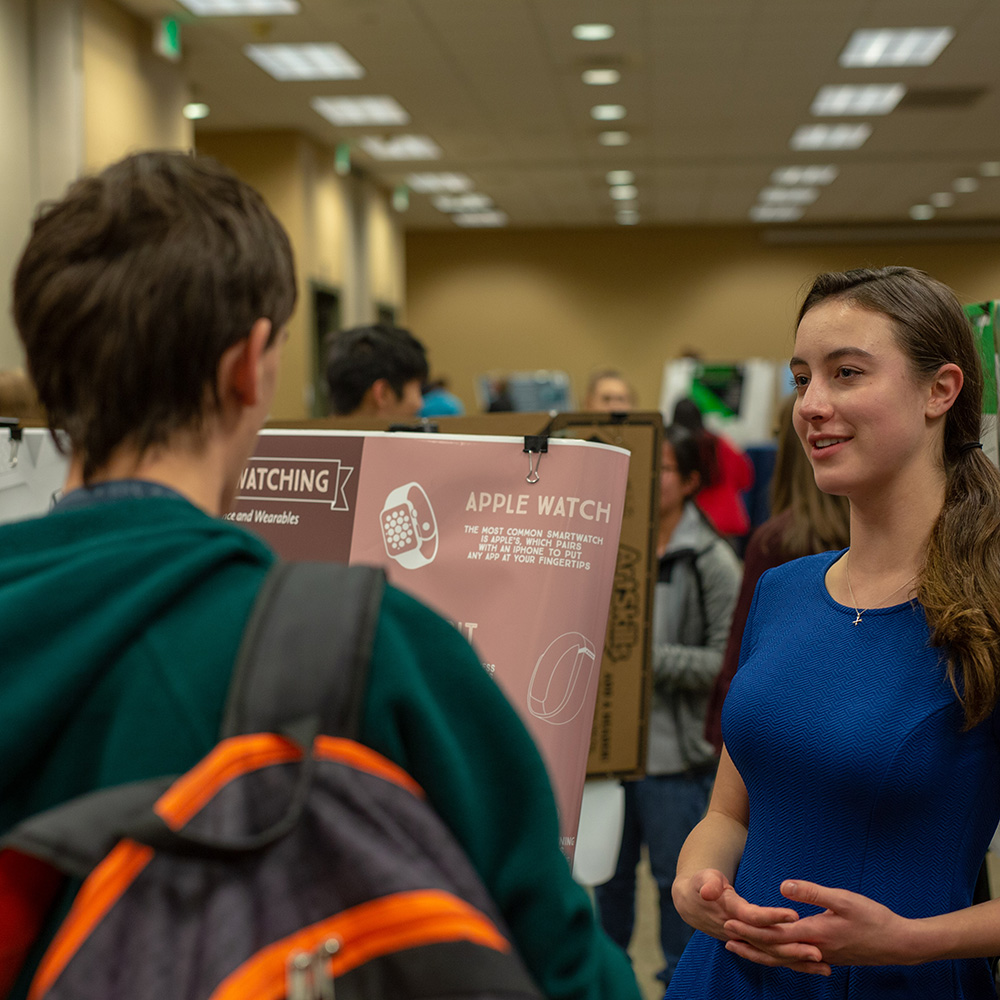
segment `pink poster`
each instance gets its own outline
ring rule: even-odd
[[[264,430],[244,473],[236,504],[228,516],[260,534],[285,558],[344,560],[385,566],[390,582],[420,598],[452,622],[472,643],[484,664],[521,715],[546,761],[560,809],[562,849],[572,861],[587,761],[628,470],[628,452],[612,446],[575,440],[549,440],[547,453],[536,456],[538,482],[528,483],[529,461],[521,438],[370,432]]]

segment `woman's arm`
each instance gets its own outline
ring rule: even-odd
[[[739,938],[738,925],[748,927],[757,935],[799,921],[797,912],[790,908],[756,906],[740,897],[733,886],[748,831],[749,804],[745,784],[724,747],[707,814],[687,838],[679,856],[677,874],[672,887],[672,897],[676,909],[687,923],[713,937],[729,942]],[[783,964],[800,971],[830,973],[819,948],[791,934],[781,944],[769,964]]]

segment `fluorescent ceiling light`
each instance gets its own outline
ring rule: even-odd
[[[633,185],[619,185],[610,187],[609,192],[612,199],[621,201],[626,200],[632,200],[636,198],[638,193],[637,188]]]
[[[1000,161],[988,161],[980,164],[979,169],[980,175],[984,177],[1000,177]]]
[[[917,221],[925,221],[934,217],[935,213],[935,209],[929,204],[919,204],[911,207],[909,211],[910,217]]]
[[[598,140],[602,145],[609,146],[622,146],[627,145],[630,141],[630,134],[625,131],[606,131],[598,134]]]
[[[635,176],[633,172],[629,170],[613,170],[606,173],[606,182],[610,185],[624,185],[631,184],[635,181]]]
[[[776,186],[762,189],[758,197],[760,202],[770,204],[784,204],[805,205],[813,203],[818,197],[819,193],[816,188],[803,186],[787,187]]]
[[[813,115],[820,116],[878,115],[888,114],[894,109],[906,92],[906,87],[902,84],[873,84],[869,85],[821,86],[810,109]]]
[[[585,23],[575,25],[572,29],[572,34],[575,39],[587,41],[600,41],[609,39],[614,36],[615,30],[612,25],[601,23]]]
[[[272,15],[293,15],[299,13],[300,6],[297,0],[181,0],[182,4],[193,13],[200,16],[249,16]]]
[[[622,225],[635,225],[640,221],[640,217],[637,211],[629,209],[624,209],[617,212],[615,216],[617,222]]]
[[[955,201],[955,194],[945,191],[931,194],[928,200],[933,207],[938,208],[947,208],[952,206]]]
[[[789,166],[776,169],[771,176],[771,182],[776,185],[803,185],[812,186],[829,184],[838,176],[838,168],[833,165],[808,165],[804,166]]]
[[[334,80],[363,78],[365,70],[343,48],[335,44],[268,44],[250,44],[244,47],[244,53],[261,68],[279,81],[300,80]]]
[[[469,191],[473,186],[473,182],[468,176],[458,173],[412,173],[406,176],[406,182],[412,191],[420,193],[455,192]]]
[[[479,193],[466,193],[464,194],[442,194],[435,197],[432,202],[438,210],[448,213],[453,212],[466,212],[483,211],[492,208],[493,202],[489,196]]]
[[[375,137],[365,137],[359,140],[361,147],[373,158],[381,160],[407,160],[436,159],[441,157],[443,151],[429,137],[416,135],[399,135],[385,138]]]
[[[476,228],[501,227],[506,225],[508,221],[506,213],[499,211],[492,211],[488,212],[475,212],[455,214],[451,217],[456,224],[463,227]]]
[[[762,222],[785,222],[796,221],[802,217],[804,211],[801,207],[792,205],[778,205],[765,204],[753,206],[750,210],[750,217],[753,221]]]
[[[189,120],[199,120],[208,117],[210,110],[209,106],[205,103],[193,102],[185,105],[182,111],[184,117]]]
[[[383,125],[384,126],[409,124],[410,116],[391,96],[363,96],[361,97],[314,97],[310,103],[312,108],[333,124],[339,126]]]
[[[584,71],[582,75],[582,79],[585,84],[599,86],[617,84],[620,80],[621,76],[618,70],[607,68],[609,69],[589,69]]]
[[[793,135],[790,141],[791,148],[797,150],[842,149],[855,149],[863,145],[871,133],[871,126],[864,123],[855,125],[842,124],[832,125],[824,125],[820,124],[800,126]]]
[[[592,118],[599,121],[613,121],[623,119],[626,115],[626,110],[624,106],[616,104],[603,104],[592,107],[591,112]]]
[[[954,29],[947,27],[930,28],[888,29],[859,29],[854,32],[839,57],[840,65],[846,67],[924,66],[932,64],[954,35]]]
[[[959,177],[954,180],[952,184],[953,189],[959,193],[970,193],[975,191],[979,188],[979,183],[977,179],[973,177]]]

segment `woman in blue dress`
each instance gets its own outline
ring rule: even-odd
[[[981,450],[982,369],[972,328],[952,291],[919,271],[896,267],[819,276],[800,310],[791,369],[797,392],[794,423],[821,490],[848,497],[851,508],[851,548],[796,560],[766,572],[758,585],[723,718],[725,747],[708,813],[684,843],[672,892],[677,910],[697,929],[670,983],[669,1000],[768,998],[915,998],[985,1000],[996,996],[986,956],[1000,954],[1000,900],[972,905],[976,877],[1000,815],[1000,635],[1000,474]]]

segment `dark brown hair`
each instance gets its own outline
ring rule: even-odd
[[[825,493],[816,486],[812,467],[792,426],[792,413],[795,397],[792,393],[780,407],[775,464],[771,484],[771,512],[773,516],[789,509],[790,519],[780,538],[780,546],[786,558],[844,548],[849,544],[850,528],[850,505],[845,497]]]
[[[944,364],[956,363],[964,374],[964,385],[945,419],[942,462],[946,475],[945,501],[931,534],[917,591],[930,627],[932,644],[947,651],[949,678],[964,707],[967,728],[987,719],[1000,695],[1000,521],[1000,472],[981,450],[961,447],[980,438],[984,373],[972,327],[959,301],[948,287],[920,271],[900,266],[822,275],[816,279],[800,310],[799,319],[819,302],[834,297],[889,318],[899,346],[908,357],[916,379],[931,380]]]
[[[134,155],[72,185],[62,200],[42,206],[14,276],[14,317],[26,351],[29,369],[52,427],[66,430],[88,480],[123,442],[143,453],[181,428],[200,429],[204,418],[218,406],[216,373],[223,352],[245,337],[259,317],[271,320],[273,338],[290,318],[296,296],[292,251],[286,233],[257,192],[213,160],[174,152],[148,152]]]

